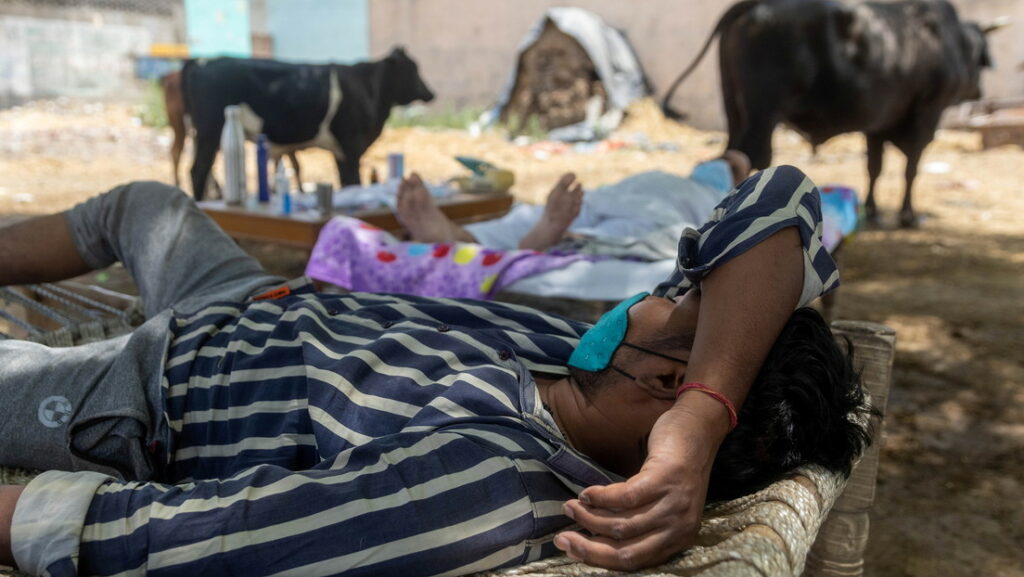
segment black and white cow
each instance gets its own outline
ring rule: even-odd
[[[247,138],[254,139],[260,133],[266,134],[272,158],[312,146],[327,149],[335,156],[342,185],[360,184],[359,164],[361,156],[380,134],[393,106],[408,104],[417,100],[429,102],[434,96],[419,75],[417,64],[399,47],[381,60],[351,65],[326,64],[322,65],[284,63],[275,61],[225,58],[187,61],[182,72],[182,88],[186,111],[195,130],[195,154],[191,172],[193,192],[198,201],[203,198],[207,181],[219,147],[226,105],[240,105]]]
[[[952,5],[945,1],[867,2],[850,6],[830,0],[746,0],[731,6],[719,21],[695,61],[682,74],[666,95],[662,105],[667,115],[675,115],[668,104],[676,87],[695,67],[716,35],[720,35],[720,78],[729,132],[728,147],[747,153],[754,168],[763,168],[771,162],[771,136],[775,125],[784,121],[805,135],[814,147],[839,133],[859,131],[866,135],[869,184],[865,206],[869,219],[877,218],[873,189],[881,171],[884,142],[891,142],[907,156],[905,194],[900,216],[901,225],[910,226],[916,222],[911,199],[911,189],[923,150],[932,140],[943,110],[951,104],[980,97],[979,71],[991,65],[985,34],[994,28],[961,21]]]

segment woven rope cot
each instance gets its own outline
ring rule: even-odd
[[[628,574],[687,577],[782,577],[787,576],[856,577],[864,574],[863,557],[869,530],[868,511],[873,503],[882,425],[875,425],[875,442],[856,464],[848,480],[815,466],[798,468],[789,477],[753,494],[730,501],[710,505],[706,510],[696,545],[667,563],[657,567]],[[855,352],[855,364],[876,408],[884,412],[889,391],[895,342],[894,330],[879,324],[855,321],[838,321],[832,324],[837,340],[850,340]],[[504,570],[481,573],[475,577],[590,577],[626,574],[596,568],[559,556]],[[106,336],[124,334],[137,319],[137,309],[133,305],[117,320],[96,320]],[[69,346],[97,336],[97,329],[77,330],[72,327],[61,327],[62,335],[51,340],[39,339],[53,346]],[[0,484],[27,484],[35,474],[30,471],[0,468]],[[22,573],[0,566],[0,577],[24,577]]]
[[[798,469],[790,479],[778,482],[755,494],[732,501],[710,506],[706,511],[696,545],[671,561],[658,567],[628,574],[686,576],[779,576],[800,575],[803,570],[808,552],[817,535],[822,523],[845,484],[842,478],[815,467]],[[482,573],[476,577],[591,577],[624,574],[594,568],[571,560],[563,556],[544,560],[507,570]]]
[[[620,575],[727,577],[857,577],[864,574],[863,557],[869,530],[869,511],[874,501],[879,451],[883,436],[882,423],[875,423],[875,442],[857,462],[848,480],[817,467],[800,467],[788,478],[773,484],[758,493],[707,507],[696,546],[663,565],[637,572],[623,573],[594,568],[560,556],[505,570],[482,573],[475,577],[590,577]],[[855,365],[875,407],[884,413],[889,393],[896,335],[891,328],[879,324],[857,321],[837,321],[831,324],[837,340],[849,339],[855,350]]]
[[[60,283],[49,283],[11,287],[0,287],[0,339],[13,338],[35,341],[49,346],[60,347],[89,343],[126,333],[143,320],[140,303],[135,297],[91,285],[67,281]]]

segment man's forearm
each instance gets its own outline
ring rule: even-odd
[[[61,280],[84,274],[90,270],[74,245],[65,215],[62,213],[29,219],[0,229],[0,286]]]
[[[25,487],[5,485],[0,487],[0,564],[14,566],[14,560],[12,551],[11,530],[13,516],[18,499]]]
[[[749,250],[711,272],[701,283],[701,302],[695,339],[686,376],[687,381],[704,383],[722,393],[739,408],[773,343],[798,303],[803,285],[803,255],[800,236],[795,227],[788,227],[778,232]],[[719,440],[728,432],[728,417],[724,407],[712,408],[718,402],[704,395],[694,393],[681,396],[675,408],[689,408],[689,412],[715,415],[715,430]]]
[[[687,233],[680,240],[679,266],[674,274],[657,288],[657,294],[672,297],[690,290],[691,283],[703,274],[696,332],[684,380],[699,382],[726,396],[738,409],[746,397],[761,365],[806,290],[831,288],[838,280],[826,259],[815,259],[813,270],[804,270],[805,261],[819,253],[805,253],[800,234],[811,235],[820,214],[812,183],[794,167],[780,167],[748,179],[716,212],[718,218],[704,226],[698,235]],[[564,510],[592,535],[569,531],[558,534],[555,545],[575,558],[607,568],[632,570],[659,563],[693,543],[699,527],[712,465],[719,446],[728,433],[730,421],[726,408],[710,395],[692,392],[681,395],[672,408],[660,417],[651,431],[648,457],[641,471],[623,483],[587,487],[578,499],[567,502]],[[677,307],[671,323],[680,331],[693,332],[692,309]],[[754,245],[749,244],[770,226],[775,233]]]

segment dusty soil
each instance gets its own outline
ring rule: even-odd
[[[943,131],[925,153],[914,202],[924,219],[917,231],[893,228],[902,190],[903,157],[889,150],[879,189],[879,204],[887,219],[880,229],[860,231],[847,247],[836,317],[884,322],[898,330],[895,380],[886,418],[883,454],[867,559],[867,574],[890,576],[981,575],[1024,576],[1024,340],[1024,194],[1024,151],[1014,146],[982,151],[977,134]],[[168,132],[139,126],[132,108],[60,101],[0,112],[0,222],[60,210],[121,182],[138,179],[169,180]],[[388,152],[405,152],[407,166],[436,181],[462,172],[453,155],[475,155],[517,172],[516,195],[525,201],[542,201],[550,184],[565,170],[575,171],[588,186],[607,183],[638,171],[657,168],[686,174],[696,162],[721,152],[725,136],[666,122],[649,102],[637,107],[612,144],[578,150],[547,144],[518,146],[491,132],[475,138],[463,131],[388,130],[363,159],[364,172],[375,166],[383,173]],[[841,136],[820,147],[816,158],[796,133],[778,131],[775,162],[798,165],[819,184],[848,184],[863,191],[866,183],[861,136]],[[270,268],[288,274],[301,274],[303,254],[264,245],[246,244]],[[300,154],[306,180],[336,180],[334,165],[326,152],[312,151]],[[116,286],[123,274],[116,270],[90,279]]]

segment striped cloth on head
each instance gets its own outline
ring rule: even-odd
[[[839,287],[839,273],[832,258],[822,244],[822,218],[820,194],[812,181],[800,170],[791,166],[779,166],[761,171],[747,179],[717,206],[710,220],[699,229],[687,228],[682,234],[679,244],[676,272],[654,290],[655,295],[673,297],[688,291],[713,269],[737,256],[783,228],[796,226],[800,234],[804,250],[804,282],[799,306],[804,306],[814,299]]]

